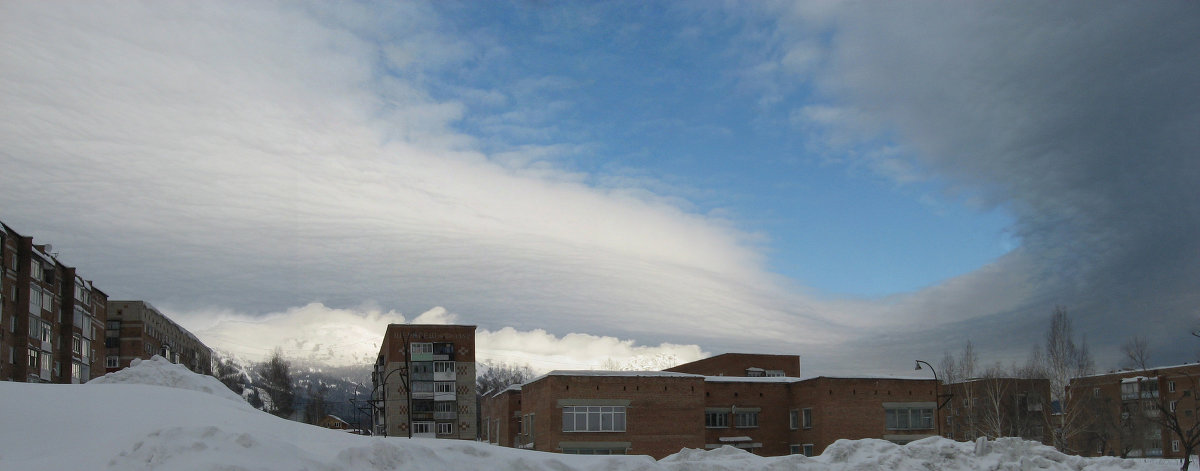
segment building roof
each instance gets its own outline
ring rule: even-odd
[[[703,378],[702,375],[664,371],[634,371],[612,370],[554,370],[542,376],[580,376],[613,377],[669,377],[692,378]]]
[[[737,383],[793,383],[802,381],[802,378],[788,377],[749,377],[727,376],[704,376],[706,382]]]

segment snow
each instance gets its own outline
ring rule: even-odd
[[[635,370],[631,371],[621,370],[555,370],[546,374],[546,376],[591,376],[614,377],[665,377],[698,378],[703,376],[701,375],[663,371],[641,371]]]
[[[643,456],[576,456],[505,448],[479,442],[359,436],[284,420],[250,407],[210,377],[195,375],[164,360],[152,359],[84,385],[39,384],[0,382],[0,414],[6,426],[0,428],[0,470],[150,470],[329,471],[447,469],[459,470],[652,471],[853,470],[886,469],[906,471],[948,470],[1151,471],[1176,469],[1176,461],[1142,462],[1112,458],[1089,459],[1064,455],[1038,443],[1009,439],[971,443],[932,437],[901,446],[880,440],[837,441],[821,456],[760,457],[729,446],[707,451],[687,449],[659,461]]]
[[[749,377],[727,376],[706,376],[704,381],[717,383],[718,382],[730,383],[734,382],[749,383],[793,383],[801,381],[801,378],[789,377]]]

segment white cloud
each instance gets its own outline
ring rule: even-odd
[[[363,306],[347,309],[336,309],[314,303],[263,316],[240,314],[224,310],[212,311],[180,311],[163,307],[166,313],[206,343],[245,359],[262,362],[278,346],[287,358],[336,366],[367,365],[373,363],[379,352],[380,344],[388,324],[449,324],[469,321],[439,306],[428,310],[410,320],[397,311],[383,311],[377,307]],[[523,331],[509,326],[494,330],[478,329],[476,335],[476,361],[495,363],[526,364],[536,371],[545,372],[556,369],[599,369],[607,361],[622,363],[663,356],[673,357],[680,363],[697,360],[709,356],[699,346],[664,343],[657,345],[639,345],[635,340],[578,333],[556,336],[541,329]]]

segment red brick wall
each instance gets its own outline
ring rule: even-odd
[[[820,454],[828,446],[839,439],[885,438],[890,435],[936,435],[935,428],[925,431],[887,431],[884,403],[935,402],[935,380],[819,377],[794,384],[792,388],[793,404],[798,408],[811,408],[813,416],[812,428],[799,431],[795,436],[798,444],[810,443],[814,445],[814,454]]]
[[[794,432],[790,429],[789,414],[791,409],[796,408],[792,404],[789,383],[779,382],[728,382],[716,380],[705,381],[705,408],[728,408],[731,412],[756,408],[760,409],[758,416],[758,427],[738,428],[732,414],[728,418],[729,427],[715,428],[705,428],[705,445],[720,444],[734,444],[719,441],[721,437],[750,437],[752,443],[761,443],[763,447],[747,450],[765,456],[785,455],[789,453],[789,446],[794,438]],[[703,419],[703,411],[698,411]]]
[[[683,448],[704,448],[703,414],[705,385],[702,377],[563,376],[549,375],[522,387],[523,414],[535,414],[534,449],[541,451],[560,452],[560,442],[630,442],[629,454],[644,454],[659,459],[677,452]],[[560,399],[586,400],[593,399],[628,400],[625,432],[562,432],[562,410],[558,403]]]

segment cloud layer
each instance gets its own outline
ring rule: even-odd
[[[297,324],[331,338],[320,345],[289,334],[277,339],[316,356],[361,339],[400,314],[444,306],[488,333],[479,340],[501,356],[537,346],[542,361],[583,362],[573,351],[618,355],[734,350],[802,353],[817,370],[889,370],[901,351],[926,356],[984,327],[1000,333],[976,344],[1008,351],[1031,344],[1054,304],[1070,306],[1093,339],[1115,345],[1126,334],[1145,333],[1164,339],[1195,319],[1200,251],[1196,182],[1200,180],[1200,95],[1187,92],[1200,80],[1195,4],[1103,6],[998,4],[956,10],[945,5],[777,5],[703,21],[737,23],[745,32],[736,43],[754,63],[733,73],[764,110],[783,108],[790,122],[836,165],[865,165],[901,183],[943,181],[949,196],[1011,211],[1021,247],[981,269],[918,292],[876,300],[827,299],[766,271],[758,236],[656,191],[645,180],[586,174],[555,162],[587,143],[520,146],[463,132],[465,120],[495,136],[535,135],[554,125],[523,97],[567,84],[555,77],[529,77],[508,90],[440,83],[452,71],[467,75],[478,62],[505,52],[470,35],[453,34],[435,9],[421,3],[376,6],[290,3],[89,3],[66,9],[34,2],[0,3],[0,158],[0,217],[18,230],[50,243],[114,298],[143,298],[179,313],[207,313],[226,327],[210,329],[232,346]],[[801,91],[816,90],[816,100],[788,100]],[[255,319],[237,334],[237,319]]]

